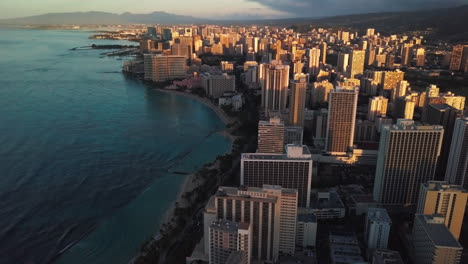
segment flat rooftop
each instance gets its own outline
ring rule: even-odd
[[[431,223],[429,222],[435,218],[433,216],[429,215],[416,214],[416,218],[422,225],[424,229],[430,237],[433,242],[435,246],[442,247],[458,248],[462,249],[462,247],[443,223]]]
[[[321,192],[311,195],[311,199],[310,208],[313,209],[317,209],[338,208],[344,208],[344,205],[340,197],[336,191],[332,191],[328,192]],[[326,197],[322,195],[324,194],[328,194]]]

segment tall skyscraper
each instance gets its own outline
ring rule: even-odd
[[[453,47],[450,63],[450,65],[449,69],[452,71],[460,71],[462,63],[463,54],[464,46],[462,45],[457,45]]]
[[[412,236],[414,249],[413,256],[413,263],[430,264],[444,264],[448,263],[453,264],[459,264],[461,259],[463,248],[444,225],[444,219],[435,215],[428,215],[416,214],[415,217]]]
[[[257,153],[275,153],[280,154],[284,152],[285,145],[284,140],[285,126],[283,121],[278,117],[271,117],[269,121],[259,121],[258,128],[258,146]]]
[[[320,53],[321,55],[320,49],[316,48],[311,48],[313,49],[310,49],[308,54],[309,60],[309,71],[308,71],[311,76],[317,76],[320,70]]]
[[[342,73],[346,73],[347,71],[348,66],[349,62],[349,55],[348,53],[344,53],[340,52],[338,55],[338,57],[337,68],[338,72]]]
[[[344,89],[338,87],[331,91],[329,97],[328,120],[328,124],[325,149],[329,154],[336,155],[342,155],[346,153],[353,144],[357,108],[357,104],[359,89]]]
[[[275,61],[271,64],[261,64],[260,67],[259,79],[261,84],[262,90],[262,107],[266,113],[273,111],[279,111],[286,110],[288,92],[289,80],[289,66],[283,65],[279,62]]]
[[[374,186],[374,199],[384,205],[414,205],[417,200],[420,184],[434,179],[437,163],[440,153],[443,135],[443,127],[439,126],[426,126],[416,125],[413,120],[409,120],[399,119],[396,125],[386,126],[382,129],[380,141]]]
[[[451,185],[446,182],[436,181],[429,181],[429,182],[421,184],[416,213],[427,215],[436,214],[439,216],[444,218],[444,223],[456,239],[459,239],[467,201],[468,193],[459,185]]]
[[[327,44],[326,42],[322,42],[320,45],[320,62],[324,65],[326,64],[327,48]]]
[[[306,96],[307,84],[307,75],[303,74],[296,74],[293,81],[291,81],[291,91],[289,108],[290,122],[290,126],[304,126],[304,116]]]
[[[213,209],[208,210],[216,213],[216,218],[240,223],[248,223],[252,229],[252,259],[276,262],[280,253],[290,255],[294,254],[295,248],[296,225],[297,215],[297,204],[298,194],[296,190],[283,188],[276,186],[265,185],[261,188],[246,188],[220,187],[214,197]]]
[[[241,260],[238,264],[250,264],[251,257],[252,237],[252,227],[247,223],[240,223],[219,219],[211,223],[209,230],[209,264],[225,264],[231,255],[233,253],[237,252],[241,253]]]
[[[382,208],[369,208],[366,216],[365,235],[366,240],[367,244],[367,248],[372,249],[385,249],[387,248],[390,231],[392,222],[388,214],[386,209]]]
[[[426,123],[433,125],[441,125],[444,129],[444,133],[441,152],[442,154],[438,161],[436,175],[436,180],[443,180],[446,174],[449,153],[451,145],[454,128],[456,119],[462,117],[462,111],[456,109],[446,104],[428,104],[427,109]]]
[[[468,188],[468,122],[468,117],[464,117],[456,120],[453,132],[452,140],[449,153],[448,162],[445,178],[445,180],[452,184],[461,185],[466,189]]]
[[[402,66],[406,66],[410,64],[411,60],[410,60],[413,47],[413,44],[411,43],[404,43],[402,49],[401,64]]]
[[[280,154],[244,153],[241,157],[241,185],[253,187],[260,187],[266,184],[275,185],[298,190],[298,205],[301,207],[308,207],[310,203],[310,195],[312,179],[312,157],[307,146],[299,145],[287,145],[286,150],[286,154]]]
[[[385,116],[387,113],[388,103],[388,99],[382,96],[377,96],[379,97],[374,97],[369,99],[368,118],[368,120],[373,121],[375,121],[378,116]]]
[[[365,51],[361,50],[353,50],[350,55],[349,60],[349,64],[347,73],[349,78],[356,78],[361,75],[362,75],[364,71]]]

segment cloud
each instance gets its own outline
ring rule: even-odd
[[[255,2],[275,10],[286,12],[297,17],[318,17],[340,15],[376,12],[397,11],[447,7],[459,5],[468,3],[468,0],[246,0],[250,2]]]

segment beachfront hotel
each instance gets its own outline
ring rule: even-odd
[[[282,186],[283,187],[298,190],[298,206],[303,207],[309,207],[310,203],[310,197],[312,178],[312,156],[307,146],[303,145],[292,144],[286,146],[286,154],[252,153],[243,153],[241,159],[241,185],[252,187],[261,187],[265,184]]]
[[[252,247],[251,251],[252,259],[263,261],[277,261],[280,254],[293,255],[295,251],[296,237],[297,204],[298,194],[296,190],[283,188],[279,186],[266,185],[261,188],[245,187],[220,187],[217,192],[207,205],[204,212],[205,238],[205,246],[211,246],[206,240],[208,236],[206,227],[217,219],[221,219],[238,223],[248,223],[252,229]]]

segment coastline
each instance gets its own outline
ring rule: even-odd
[[[170,223],[172,218],[175,216],[174,211],[176,207],[176,204],[181,207],[185,207],[189,205],[182,195],[187,192],[191,192],[203,183],[200,179],[195,177],[196,172],[187,175],[172,206],[168,208],[161,220],[160,226]],[[200,97],[196,95],[189,93],[175,90],[171,90],[167,89],[157,88],[157,90],[164,93],[173,94],[190,98],[199,102],[212,109],[224,124],[227,125],[235,121],[230,117],[220,108],[212,103],[209,99]],[[236,138],[226,129],[223,130],[225,136],[229,138],[233,143]],[[216,168],[218,164],[213,164],[208,168]],[[232,151],[228,153],[232,153]]]
[[[199,170],[193,172],[187,175],[179,189],[177,197],[161,218],[159,225],[159,228],[153,236],[153,240],[156,241],[159,239],[161,231],[166,226],[171,224],[176,217],[176,208],[183,208],[191,206],[191,202],[184,198],[183,195],[193,191],[207,182],[197,175],[198,171],[203,168],[210,169],[208,170],[214,169],[219,170],[220,166],[219,162],[216,157],[212,162],[207,163],[201,166]],[[200,97],[190,93],[174,90],[163,89],[161,88],[155,88],[160,92],[182,96],[193,99],[203,104],[213,110],[223,123],[226,125],[236,122],[236,119],[228,116],[222,109],[212,103],[209,99]],[[227,154],[233,154],[232,146],[237,137],[231,134],[232,129],[225,128],[222,132],[225,136],[231,140],[231,151],[224,153]],[[133,263],[141,255],[141,251],[139,254],[129,261],[129,263]]]
[[[159,91],[165,93],[174,94],[190,98],[199,102],[203,104],[213,110],[215,113],[221,120],[226,126],[235,122],[236,122],[236,119],[229,116],[219,107],[215,105],[207,98],[203,98],[198,96],[191,93],[161,88],[155,88]],[[232,135],[231,131],[233,130],[230,128],[225,128],[222,132],[224,136],[228,137],[234,142],[237,138],[236,136]]]
[[[213,110],[223,122],[227,125],[233,122],[234,120],[230,117],[221,109],[217,106],[212,103],[209,99],[200,97],[191,93],[168,89],[161,88],[157,88],[157,90],[166,93],[175,94],[187,97],[195,100],[207,106]]]

